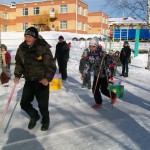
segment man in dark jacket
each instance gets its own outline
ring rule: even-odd
[[[59,36],[59,41],[57,45],[56,45],[55,60],[56,58],[58,63],[59,69],[59,73],[63,74],[62,75],[62,80],[66,80],[67,78],[67,63],[69,59],[69,51],[68,44],[67,44],[65,40],[64,42],[64,38],[63,36]]]
[[[21,76],[24,75],[25,81],[21,100],[20,104],[22,109],[31,117],[30,121],[28,125],[28,129],[32,129],[35,127],[36,123],[40,118],[38,111],[34,108],[33,107],[31,103],[34,99],[34,95],[36,97],[38,104],[39,109],[42,117],[42,123],[41,130],[43,131],[48,130],[50,122],[48,107],[49,103],[49,83],[53,78],[54,75],[56,71],[56,66],[51,52],[49,48],[48,47],[48,43],[38,38],[38,32],[36,28],[32,27],[29,27],[25,32],[24,37],[25,35],[25,40],[19,47],[17,51],[15,59],[16,61],[15,69],[14,73],[15,77],[14,82],[18,83]]]
[[[128,65],[131,54],[131,49],[130,49],[128,41],[126,41],[125,40],[124,45],[121,51],[120,55],[120,59],[122,66],[122,74],[120,76],[128,77]]]

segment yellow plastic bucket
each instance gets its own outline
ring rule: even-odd
[[[53,79],[50,83],[49,86],[50,90],[58,90],[62,88],[62,81],[61,74],[55,74],[54,78]]]

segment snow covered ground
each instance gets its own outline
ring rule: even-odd
[[[0,150],[33,150],[31,149],[39,150],[150,150],[150,120],[149,122],[150,114],[150,71],[144,69],[147,65],[147,54],[141,54],[133,60],[129,67],[129,78],[124,78],[117,75],[116,78],[121,79],[124,86],[124,96],[118,100],[113,109],[107,97],[103,96],[103,108],[95,110],[90,107],[94,102],[93,96],[91,90],[81,88],[81,84],[80,75],[78,71],[79,62],[83,46],[78,43],[73,43],[70,53],[70,59],[68,65],[68,81],[63,83],[63,89],[56,91],[50,91],[50,101],[49,105],[51,121],[50,128],[48,131],[44,132],[40,131],[41,125],[39,121],[33,130],[28,130],[27,126],[29,121],[28,116],[20,108],[19,104],[21,96],[24,79],[21,79],[20,83],[17,86],[8,110],[3,125],[0,130]],[[11,91],[13,86],[13,80],[9,80],[9,84],[3,85],[5,86],[0,85],[0,120],[1,118]],[[13,79],[13,71],[14,67],[12,64],[11,69]],[[52,51],[54,55],[55,48],[53,46]],[[36,101],[34,101],[35,108],[37,106]],[[121,70],[119,67],[119,73]],[[16,48],[17,44],[15,44]]]

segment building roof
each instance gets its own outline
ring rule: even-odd
[[[48,2],[57,1],[59,0],[21,0],[18,2],[15,3],[17,4],[28,3],[39,2],[50,1]],[[84,1],[86,0],[77,0],[84,3],[87,5],[88,4]],[[5,4],[0,4],[3,5],[7,5]],[[7,6],[9,5],[8,3]]]
[[[123,18],[110,18],[109,17],[108,22],[113,23],[119,24],[122,23],[126,24],[125,23],[127,24],[132,24],[130,23],[135,24],[133,23],[137,24],[141,24],[139,23],[143,24],[147,24],[147,22],[139,20],[136,20],[136,18],[130,17],[125,17]]]

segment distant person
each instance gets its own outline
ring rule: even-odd
[[[68,45],[69,51],[71,47],[71,42],[69,42]]]
[[[62,76],[62,80],[67,80],[67,63],[69,59],[69,51],[68,44],[67,44],[65,40],[64,42],[64,38],[63,36],[59,36],[58,40],[59,38],[59,41],[57,45],[56,44],[55,59],[57,60],[59,69],[59,74],[60,72]]]
[[[122,74],[120,76],[128,77],[128,71],[129,73],[128,65],[130,60],[131,52],[131,51],[128,41],[125,41],[122,49],[120,55],[120,59],[122,66]]]
[[[116,51],[113,56],[115,66],[114,67],[114,73],[115,77],[117,73],[117,67],[121,66],[120,57],[120,52],[118,51]]]
[[[33,27],[29,27],[31,28],[26,29],[25,34],[24,33],[25,40],[24,42],[20,44],[15,57],[16,62],[14,74],[15,76],[14,83],[18,83],[20,78],[23,73],[25,80],[25,84],[24,84],[22,96],[20,104],[22,109],[29,115],[30,119],[28,126],[28,129],[32,129],[36,126],[36,122],[40,119],[40,116],[38,112],[35,108],[33,108],[32,102],[35,96],[37,101],[40,113],[41,113],[42,119],[41,124],[42,122],[41,130],[43,131],[48,130],[50,122],[49,112],[48,108],[49,104],[49,83],[53,78],[56,71],[56,66],[52,54],[50,50],[47,46],[47,43],[40,39],[39,40],[37,28]]]
[[[11,59],[11,56],[9,52],[7,50],[7,46],[3,44],[1,45],[2,59],[2,72],[4,72],[10,80],[11,77],[10,68]]]
[[[80,61],[79,68],[79,70],[81,74],[81,80],[83,80],[82,87],[82,88],[87,87],[89,89],[91,89],[91,78],[90,65],[89,61],[88,54],[85,50],[82,55],[82,57]]]
[[[11,57],[10,53],[7,51],[7,46],[3,44],[2,43],[1,48],[2,53],[5,57],[5,62],[3,62],[7,64],[6,65],[10,70]]]

